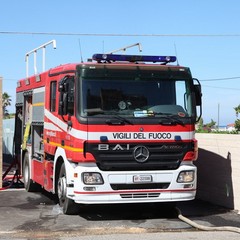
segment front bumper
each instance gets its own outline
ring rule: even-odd
[[[197,173],[196,168],[193,164],[181,165],[177,170],[171,171],[148,171],[114,172],[106,172],[100,171],[98,167],[94,164],[90,166],[78,166],[74,169],[74,173],[75,178],[70,181],[74,183],[71,187],[67,187],[67,197],[73,199],[76,203],[89,204],[124,203],[136,203],[159,202],[186,201],[194,199],[196,194],[196,181]],[[99,185],[85,185],[82,180],[82,172],[96,172],[101,173],[105,184]],[[194,181],[187,183],[177,183],[177,179],[180,172],[183,171],[195,171],[195,176]],[[151,182],[135,182],[134,180],[138,176],[144,176],[146,180],[151,178]]]

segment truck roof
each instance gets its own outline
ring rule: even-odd
[[[177,65],[169,64],[176,61],[176,56],[163,56],[129,55],[107,54],[94,54],[92,58],[86,62],[74,63],[70,63],[57,66],[39,74],[31,76],[27,78],[24,78],[18,81],[17,86],[17,92],[23,91],[44,86],[46,81],[47,77],[52,77],[57,76],[63,74],[74,74],[76,70],[77,66],[86,67],[90,66],[102,68],[107,66],[111,68],[119,68],[117,69],[124,68],[133,68],[135,67],[145,69],[154,70],[158,69],[162,71],[166,70],[173,69],[177,70],[182,69],[188,70],[188,68]]]

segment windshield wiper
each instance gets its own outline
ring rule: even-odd
[[[99,108],[92,108],[94,109],[89,109],[85,110],[88,116],[92,116],[101,115],[101,116],[105,115],[109,115],[110,119],[107,119],[106,122],[107,124],[112,125],[124,125],[126,123],[133,125],[133,123],[127,119],[119,115],[117,111],[105,111]]]
[[[117,114],[117,112],[113,111],[115,112],[110,112],[112,114],[114,114],[111,119],[107,119],[106,122],[107,124],[112,125],[124,125],[126,123],[132,125],[134,124],[126,118],[123,117]],[[109,112],[105,112],[105,114],[109,114],[110,113]]]
[[[170,114],[166,113],[154,113],[154,115],[162,115],[159,121],[159,124],[164,125],[175,125],[179,124],[180,125],[185,126],[184,122],[181,120],[175,115]]]
[[[102,109],[98,108],[94,108],[92,109],[87,109],[83,112],[88,114],[86,115],[88,116],[92,116],[104,114],[104,111]]]

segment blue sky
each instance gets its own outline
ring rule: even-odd
[[[191,67],[192,75],[201,81],[203,93],[203,118],[205,123],[218,120],[219,112],[219,125],[233,123],[236,119],[234,108],[240,104],[240,19],[239,15],[240,5],[240,0],[224,0],[220,1],[214,0],[174,0],[170,1],[156,0],[101,0],[90,0],[86,1],[80,0],[59,1],[53,0],[29,1],[10,0],[12,1],[1,1],[0,28],[0,76],[4,77],[3,86],[3,91],[8,93],[12,98],[13,102],[8,112],[14,112],[15,98],[15,89],[17,80],[26,77],[25,54],[40,45],[53,39],[57,41],[57,49],[53,50],[51,46],[47,47],[46,62],[46,68],[50,68],[61,64],[81,61],[79,43],[81,41],[81,48],[84,61],[96,52],[111,51],[129,45],[140,42],[143,50],[142,54],[163,55],[175,55],[175,45],[176,47],[179,64]],[[138,48],[128,49],[127,54],[138,54]],[[41,52],[38,52],[38,70],[41,71]],[[30,56],[29,61],[30,73],[33,73],[33,60]],[[117,36],[105,36],[100,34],[112,34]],[[67,35],[54,35],[54,33],[63,33]],[[45,34],[35,34],[38,33],[53,33],[53,35]],[[22,34],[11,34],[16,31]],[[134,36],[120,36],[129,34]]]

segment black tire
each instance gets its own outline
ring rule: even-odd
[[[80,205],[75,203],[73,200],[68,198],[67,195],[67,183],[66,172],[64,163],[62,163],[59,174],[57,184],[57,193],[59,201],[59,205],[63,208],[63,213],[69,215],[74,215],[78,213],[80,206]]]
[[[30,165],[29,156],[27,152],[26,152],[24,156],[23,169],[23,176],[24,186],[27,192],[40,192],[42,190],[41,186],[33,181],[30,176],[31,175],[30,170]]]

